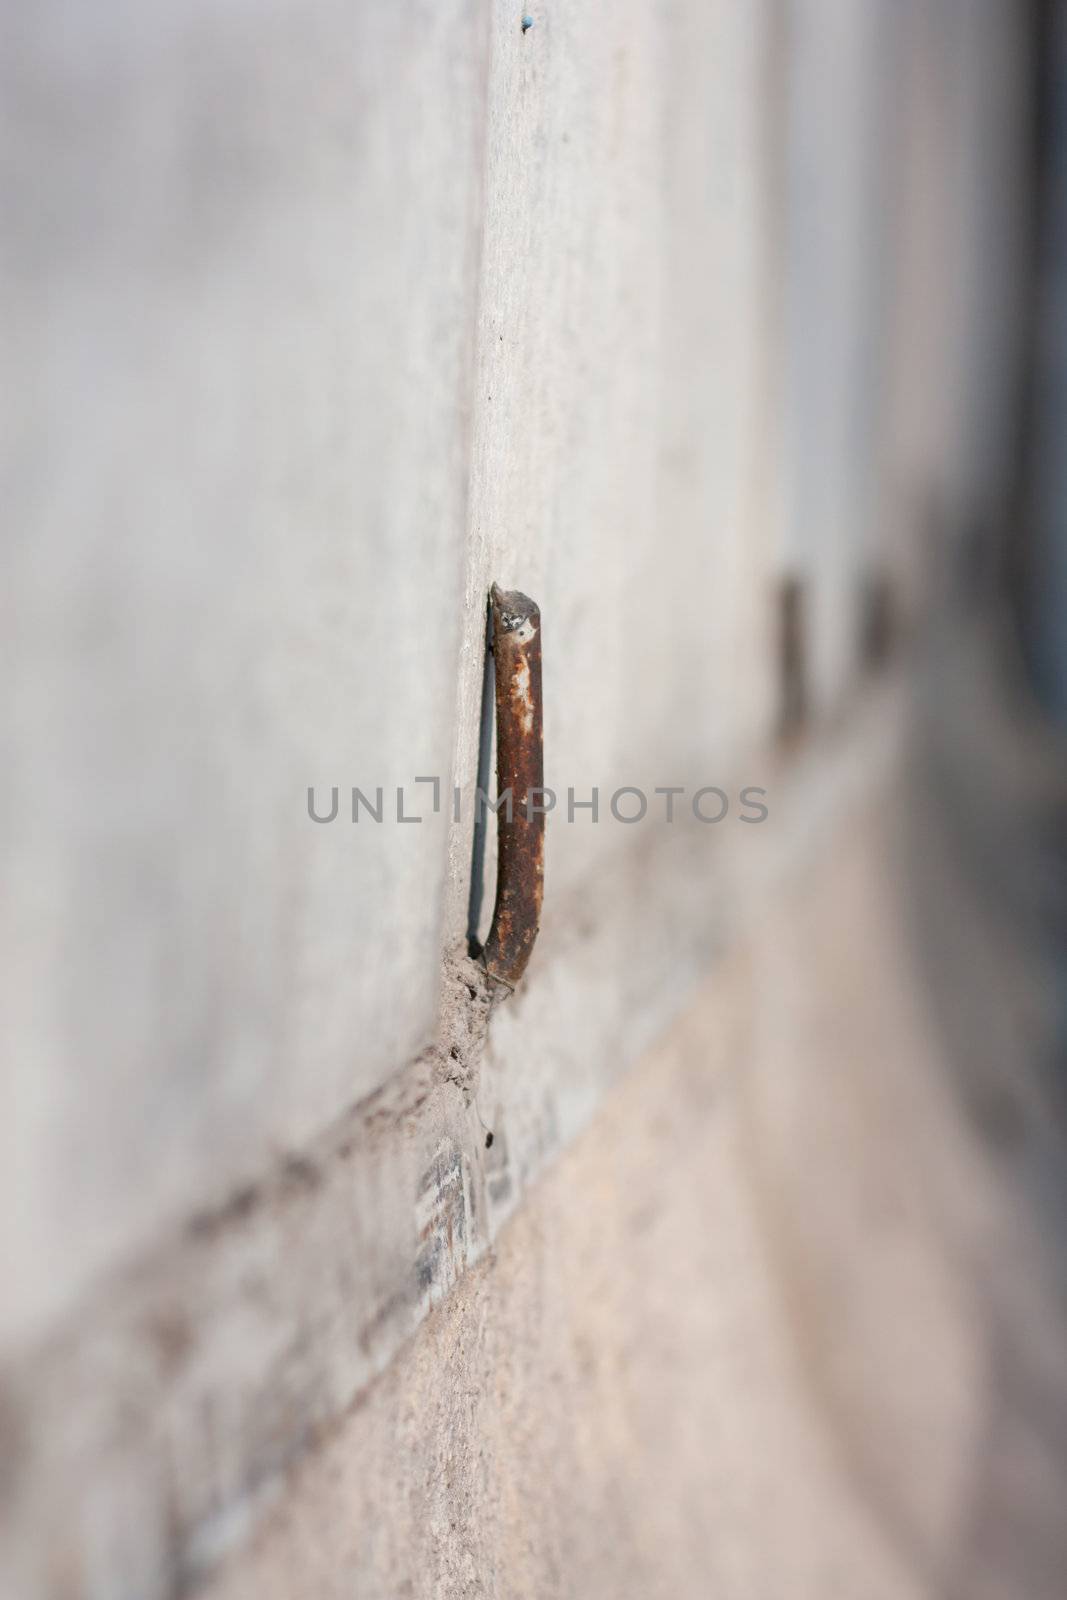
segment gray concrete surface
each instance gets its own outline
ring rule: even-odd
[[[4,46],[5,634],[11,656],[1,728],[8,788],[3,839],[4,1081],[3,1332],[13,1342],[40,1335],[102,1269],[132,1254],[163,1223],[258,1172],[275,1151],[297,1147],[424,1046],[434,1030],[446,858],[443,827],[317,828],[306,817],[306,785],[388,784],[449,768],[465,542],[471,322],[476,301],[484,124],[484,6],[459,0],[398,12],[391,6],[134,6],[116,2],[83,8],[54,4],[7,14]]]
[[[931,528],[954,525],[1002,490],[1003,463],[989,444],[1011,387],[980,342],[1010,300],[1018,27],[1009,2],[602,0],[533,6],[530,30],[507,0],[43,4],[9,8],[3,53],[4,631],[11,659],[0,708],[4,1117],[0,1117],[0,1578],[15,1595],[159,1600],[192,1588],[288,1494],[275,1531],[222,1581],[255,1593],[515,1593],[678,1592],[708,1576],[730,1594],[780,1593],[779,1544],[811,1592],[916,1593],[964,1560],[950,1529],[981,1505],[965,1486],[999,1390],[946,1263],[959,1219],[917,1216],[890,1268],[920,1308],[914,1337],[932,1363],[914,1392],[901,1374],[918,1359],[860,1260],[859,1218],[880,1219],[879,1110],[855,1104],[825,979],[838,966],[811,871],[900,760],[900,703],[862,694],[856,639],[867,568],[893,573],[906,617],[920,608]],[[549,820],[545,924],[524,993],[489,1024],[463,953],[485,594],[490,579],[531,590],[544,613],[546,778],[557,787],[767,782],[777,809],[766,830],[637,829]],[[811,728],[792,758],[778,748],[780,585],[802,580]],[[422,773],[460,786],[465,820],[351,825],[344,791],[405,783]],[[837,890],[839,916],[889,930],[881,848],[869,837]],[[851,971],[853,1048],[913,990],[893,962]],[[598,1112],[727,949],[731,960],[681,1032]],[[911,1071],[921,1116],[942,1075],[938,1049],[917,1022]],[[950,1190],[1014,1217],[978,1154]],[[784,1105],[824,1169],[825,1186],[798,1187]],[[795,881],[802,899],[761,947],[754,923]],[[343,791],[336,824],[310,822],[305,790]],[[843,1299],[840,1362],[810,1325]],[[830,1159],[823,1115],[857,1141],[856,1166]],[[866,1350],[895,1372],[883,1429]],[[1022,1455],[1030,1424],[1003,1400]],[[864,1465],[841,1456],[849,1427]]]
[[[745,754],[763,747],[779,716],[777,584],[788,571],[804,580],[814,712],[840,711],[849,686],[865,567],[913,542],[918,504],[967,502],[977,437],[962,399],[927,412],[921,463],[902,443],[915,399],[953,382],[1005,272],[965,275],[957,345],[912,343],[888,409],[879,400],[890,310],[903,302],[896,239],[926,228],[947,282],[1003,222],[1005,184],[960,186],[962,156],[1007,22],[991,0],[973,29],[945,6],[924,23],[890,5],[548,4],[525,33],[505,0],[452,0],[399,14],[389,5],[135,7],[115,0],[82,9],[51,1],[12,15],[4,64],[7,349],[4,618],[12,659],[0,735],[9,782],[4,839],[5,1087],[0,1233],[7,1285],[0,1334],[14,1350],[43,1337],[106,1272],[138,1259],[159,1231],[232,1196],[406,1067],[439,1032],[441,955],[464,933],[485,591],[492,578],[533,591],[544,612],[548,782],[561,787],[758,782]],[[305,790],[384,789],[429,772],[464,791],[465,821],[315,826]],[[618,828],[570,826],[549,824],[550,897],[578,896],[621,847]],[[890,133],[913,109],[935,126],[933,176]],[[920,65],[950,56],[956,29],[968,37],[940,123],[941,83]],[[991,165],[1011,173],[1012,123],[1002,115],[985,130]],[[886,111],[886,60],[901,61],[900,103]],[[886,484],[908,514],[882,527]]]

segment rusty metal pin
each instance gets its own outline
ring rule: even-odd
[[[542,904],[544,851],[543,733],[540,611],[535,603],[519,591],[502,591],[495,583],[490,592],[495,683],[497,753],[498,839],[497,887],[493,918],[482,956],[490,979],[512,991],[525,971],[537,935]]]

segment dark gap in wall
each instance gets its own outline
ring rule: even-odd
[[[866,671],[877,672],[885,667],[893,652],[896,633],[896,622],[892,584],[886,571],[877,568],[869,571],[864,578],[860,594],[859,651],[861,664]]]

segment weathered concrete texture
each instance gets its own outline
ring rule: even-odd
[[[770,588],[766,537],[754,505],[753,480],[774,478],[773,442],[761,426],[759,380],[766,329],[765,196],[760,185],[767,125],[762,83],[767,8],[710,0],[698,5],[611,0],[535,8],[535,26],[523,35],[509,0],[493,0],[487,121],[485,214],[473,408],[467,582],[455,746],[456,782],[474,785],[485,593],[493,579],[535,597],[543,618],[546,782],[561,791],[562,807],[547,819],[546,890],[552,898],[574,890],[619,847],[620,827],[566,823],[566,789],[585,799],[599,786],[602,812],[618,784],[714,783],[771,724]],[[454,836],[448,931],[463,931],[470,825]]]
[[[764,308],[762,157],[764,7],[599,0],[542,8],[526,34],[509,0],[241,5],[44,4],[13,16],[4,57],[5,306],[10,310],[4,616],[15,665],[0,714],[4,769],[15,773],[5,825],[2,940],[12,1113],[1,1120],[0,1243],[10,1290],[0,1311],[5,1351],[43,1337],[102,1273],[151,1249],[158,1231],[258,1178],[279,1151],[300,1150],[425,1046],[433,1032],[439,955],[464,933],[485,595],[490,579],[525,588],[545,610],[548,782],[609,795],[617,784],[729,782],[737,751],[771,724],[770,591],[751,484],[774,473],[756,419]],[[453,770],[468,789],[465,826],[350,825],[347,786],[389,786]],[[550,822],[552,895],[574,891],[630,830]],[[304,810],[309,783],[325,815],[339,785],[339,821],[317,828]]]
[[[605,1093],[684,1008],[717,951],[804,861],[809,872],[860,802],[883,783],[900,745],[900,692],[888,684],[886,694],[868,696],[847,737],[823,741],[771,779],[775,824],[746,830],[736,849],[720,831],[692,823],[658,831],[545,915],[551,957],[485,1029],[484,977],[470,961],[449,962],[440,1036],[434,1048],[311,1145],[161,1239],[151,1257],[107,1279],[44,1344],[0,1368],[0,1400],[5,1411],[0,1592],[29,1596],[99,1594],[166,1600],[242,1539],[266,1501],[284,1489],[282,1474],[382,1371],[417,1324],[487,1250],[549,1164],[590,1123]]]
[[[336,1497],[310,1465],[266,1575],[251,1592],[316,1593],[286,1541],[302,1538],[355,1591],[648,1592],[710,1578],[741,1593],[834,1587],[834,1571],[907,1592],[877,1516],[835,1462],[797,1361],[789,1316],[834,1262],[858,1260],[860,1241],[833,1231],[876,1180],[840,1169],[809,1128],[828,1189],[814,1189],[811,1235],[791,1164],[809,1108],[852,1103],[834,1019],[807,1013],[834,974],[832,895],[772,972],[746,924],[849,807],[818,718],[788,784],[773,749],[779,690],[773,623],[785,563],[810,580],[802,634],[821,712],[853,688],[862,571],[884,483],[866,448],[882,427],[880,318],[896,294],[876,218],[900,182],[919,253],[901,320],[912,332],[887,410],[909,414],[914,388],[948,397],[894,439],[894,506],[939,498],[959,518],[999,395],[968,353],[1011,260],[986,284],[981,245],[1002,225],[1014,130],[1008,85],[982,150],[998,181],[957,183],[1010,20],[1008,0],[931,7],[932,71],[915,0],[898,118],[926,113],[904,160],[887,126],[895,0],[587,0],[538,6],[526,32],[509,0],[102,0],[14,7],[3,54],[6,352],[3,631],[12,659],[0,719],[5,795],[0,928],[7,1107],[0,1120],[1,1402],[14,1595],[167,1596],[240,1538],[267,1493],[459,1279],[459,1292],[329,1449],[346,1486]],[[450,1004],[466,911],[485,594],[493,578],[542,604],[547,782],[601,793],[601,826],[549,819],[543,929],[523,989],[484,1033],[477,992]],[[921,1337],[960,1377],[923,1390],[923,1406],[948,1404],[918,1540],[939,1556],[983,1383],[932,1244]],[[774,825],[629,829],[605,815],[616,785],[773,784]],[[350,825],[343,790],[451,774],[467,789],[466,823]],[[706,1010],[596,1123],[603,1094],[656,1039],[727,939],[740,951]],[[928,324],[909,315],[930,267],[961,318],[919,361]],[[485,1268],[477,1265],[538,1176],[579,1133],[586,1141]],[[854,1047],[864,1044],[875,953],[854,950]],[[861,1284],[848,1314],[875,1349],[891,1313]],[[304,811],[307,785],[342,788],[337,824],[319,828]],[[860,715],[843,767],[870,768]],[[961,371],[991,411],[961,406]],[[878,884],[836,903],[858,917]]]
[[[392,1600],[398,1596],[685,1598],[953,1596],[968,1600],[1059,1600],[1067,1548],[1060,1512],[1067,1489],[1067,1345],[1043,1242],[1013,1180],[962,1116],[907,940],[890,804],[862,816],[823,871],[799,879],[663,1042],[622,1085],[505,1230],[492,1257],[473,1269],[330,1439],[291,1477],[281,1510],[206,1591],[207,1600]]]
[[[13,1099],[0,1166],[5,1341],[25,1338],[196,1196],[219,1199],[283,1148],[301,1144],[423,1046],[435,1025],[446,826],[357,828],[315,825],[306,816],[306,786],[382,785],[449,770],[465,525],[470,337],[476,299],[485,79],[483,0],[380,5],[65,5],[49,3],[8,17],[3,65],[5,388],[4,634],[12,656],[0,716],[4,771],[12,774],[2,843],[5,1081]],[[397,670],[398,617],[417,641],[408,673]]]
[[[465,933],[485,593],[493,578],[532,594],[544,612],[546,781],[606,800],[616,786],[760,782],[745,753],[764,748],[778,711],[774,610],[787,514],[814,579],[806,629],[818,684],[842,691],[855,658],[862,540],[883,485],[858,444],[879,433],[882,360],[865,338],[894,300],[873,215],[918,187],[885,129],[891,3],[598,0],[541,6],[527,32],[510,0],[278,0],[274,5],[43,1],[14,10],[3,58],[6,355],[4,632],[13,659],[0,711],[0,757],[13,778],[5,805],[0,923],[10,1113],[0,1119],[0,1247],[9,1288],[0,1312],[5,1355],[44,1339],[110,1271],[152,1253],[162,1232],[262,1176],[402,1070],[433,1037],[440,959]],[[960,242],[996,231],[1003,186],[970,186],[948,225],[939,206],[1001,34],[981,26],[936,139],[937,182],[915,232],[933,237],[940,280],[957,284]],[[547,899],[581,898],[637,837],[617,823],[567,825],[565,811],[547,821]],[[350,825],[347,787],[389,788],[422,773],[466,787],[465,823]],[[895,457],[901,501],[953,490],[923,475],[966,426],[941,345],[907,380],[953,396],[921,428],[928,455]],[[942,102],[940,80],[911,73],[901,117]],[[590,1023],[561,1006],[541,1054]],[[339,786],[339,821],[319,828],[304,810],[309,783],[326,813]],[[1011,116],[1001,114],[986,138],[1010,171]],[[954,6],[938,5],[930,30],[950,60]],[[559,959],[560,941],[547,918],[535,961]]]

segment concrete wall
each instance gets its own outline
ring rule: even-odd
[[[1013,91],[1023,62],[1010,6],[603,0],[519,10],[497,0],[418,4],[46,4],[11,13],[3,64],[6,349],[4,622],[11,658],[0,725],[6,774],[2,929],[6,1114],[0,1168],[0,1358],[11,1458],[5,1568],[13,1594],[151,1595],[193,1583],[242,1538],[289,1465],[384,1370],[427,1314],[487,1252],[558,1152],[591,1125],[611,1085],[654,1041],[834,817],[848,819],[869,758],[857,639],[870,574],[890,572],[904,613],[917,608],[932,504],[951,522],[997,494],[1001,468],[986,446],[1008,383],[1000,357],[982,367],[978,332],[1010,302]],[[546,778],[561,791],[672,784],[770,787],[774,820],[763,829],[550,821],[544,927],[524,994],[491,1020],[464,948],[486,591],[493,578],[534,594],[544,616]],[[786,761],[779,748],[781,588],[800,581],[815,760]],[[398,824],[391,791],[425,774],[460,788],[464,814]],[[452,1338],[479,1297],[527,1304],[487,1267],[419,1348]],[[385,821],[348,821],[350,786],[385,790]],[[459,1575],[411,1571],[414,1593],[463,1592]],[[307,787],[325,807],[336,784],[341,811],[329,825],[308,818]],[[818,742],[848,714],[861,726],[842,751]],[[397,1569],[384,1560],[357,1580],[384,1594]],[[561,1213],[548,1212],[546,1251],[567,1250]],[[648,1199],[671,1163],[652,1142]],[[379,1471],[370,1437],[358,1473]]]
[[[145,7],[48,5],[12,19],[4,87],[8,232],[4,292],[8,334],[5,632],[14,653],[4,717],[5,766],[14,776],[4,840],[8,1074],[17,1116],[4,1118],[4,1324],[15,1339],[37,1332],[101,1271],[146,1243],[160,1224],[258,1170],[277,1148],[295,1148],[422,1047],[433,1030],[446,854],[431,828],[384,827],[372,838],[308,823],[305,786],[339,781],[382,783],[449,767],[462,601],[471,375],[485,130],[484,8],[434,5],[400,19],[387,7]]]

